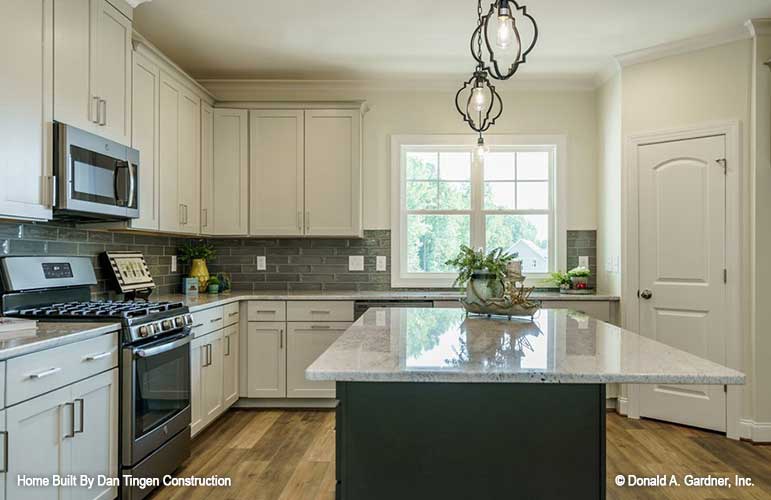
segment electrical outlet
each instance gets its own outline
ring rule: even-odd
[[[171,258],[171,271],[172,273],[177,272],[178,265],[177,264],[177,257],[176,255],[172,255]]]
[[[349,256],[349,271],[364,271],[364,256]]]
[[[257,269],[258,271],[262,271],[266,270],[266,257],[264,256],[257,256],[257,262],[256,260],[257,265]]]
[[[376,271],[381,272],[383,272],[387,270],[387,263],[386,256],[377,256],[376,259]]]
[[[578,259],[578,263],[579,267],[583,267],[588,268],[589,266],[589,257],[587,256],[579,256]]]

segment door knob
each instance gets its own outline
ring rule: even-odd
[[[647,300],[651,298],[653,294],[651,290],[647,289],[645,289],[641,291],[639,295],[640,297]]]

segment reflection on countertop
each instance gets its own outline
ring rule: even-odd
[[[10,358],[32,353],[38,351],[88,339],[109,333],[120,329],[120,323],[70,322],[48,322],[38,321],[37,328],[13,333],[9,333],[0,335],[0,361]]]
[[[728,384],[743,384],[745,379],[742,373],[579,313],[561,309],[543,309],[534,320],[518,319],[467,317],[464,311],[453,309],[370,309],[309,367],[306,374],[309,379],[319,380],[396,382],[401,381],[420,382],[625,383]]]

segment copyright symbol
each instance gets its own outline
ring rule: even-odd
[[[615,478],[615,484],[618,486],[623,486],[625,483],[625,477],[622,475],[617,475]]]

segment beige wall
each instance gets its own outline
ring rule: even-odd
[[[568,139],[568,170],[567,229],[595,229],[597,224],[596,189],[596,153],[597,143],[595,95],[593,91],[503,91],[504,113],[490,132],[498,134],[566,134]],[[371,108],[364,118],[363,192],[364,214],[364,227],[369,230],[390,228],[390,136],[396,134],[446,134],[471,132],[454,107],[454,91],[425,92],[393,91],[379,91],[366,94],[367,103]],[[507,83],[498,83],[497,88],[505,88]]]
[[[598,274],[597,279],[599,291],[615,295],[621,295],[620,263],[621,249],[621,182],[622,144],[621,121],[622,117],[621,98],[621,74],[617,73],[596,90],[598,142],[597,181],[597,264]]]

